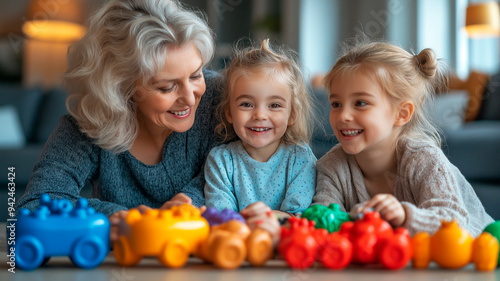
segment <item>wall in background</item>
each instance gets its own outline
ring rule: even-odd
[[[499,67],[499,51],[498,38],[488,39],[468,39],[462,28],[464,21],[465,8],[468,3],[482,0],[442,0],[438,1],[424,0],[311,0],[180,0],[184,3],[202,11],[206,14],[210,25],[216,35],[217,53],[211,68],[222,69],[230,58],[235,41],[241,38],[249,38],[257,42],[265,38],[269,38],[287,45],[299,52],[301,61],[309,75],[327,72],[338,57],[341,42],[361,33],[373,38],[381,38],[416,53],[426,47],[433,48],[439,57],[443,58],[461,77],[467,76],[470,70],[479,70],[491,74],[497,72]],[[21,79],[23,42],[21,27],[30,0],[0,0],[0,81],[17,81]],[[89,0],[89,7],[97,8],[108,0]],[[49,4],[67,0],[46,0]]]

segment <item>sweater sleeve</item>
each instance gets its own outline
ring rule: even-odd
[[[404,190],[414,193],[412,195],[415,200],[415,205],[411,202],[401,202],[406,212],[406,220],[404,225],[410,232],[413,235],[419,232],[427,232],[432,233],[439,229],[441,220],[451,221],[456,220],[463,227],[470,230],[469,225],[471,218],[464,203],[460,185],[465,184],[469,185],[465,180],[461,181],[462,176],[456,167],[449,162],[438,147],[430,149],[428,153],[412,153],[411,156],[405,156],[409,159],[404,161],[401,172],[406,178],[406,184],[408,185]],[[476,236],[479,233],[471,233]]]
[[[342,191],[341,186],[342,186],[340,173],[346,165],[346,159],[342,159],[341,155],[337,153],[338,149],[343,149],[339,146],[336,146],[318,161],[316,166],[317,174],[317,180],[315,194],[312,200],[313,204],[319,204],[327,206],[333,203],[339,204],[342,211],[346,211],[346,206],[345,197]]]
[[[292,213],[296,213],[304,211],[311,203],[315,190],[316,175],[315,168],[317,159],[308,145],[300,146],[295,146],[294,160],[292,166],[288,168],[291,175],[291,178],[287,185],[285,197],[281,204],[281,211]]]
[[[99,155],[99,148],[91,143],[93,141],[80,131],[75,120],[68,116],[61,117],[58,127],[53,132],[46,143],[37,163],[36,163],[31,177],[25,192],[18,202],[16,209],[25,208],[32,210],[38,208],[40,195],[46,192],[52,199],[59,198],[69,199],[74,205],[80,196],[80,192],[87,180],[91,179],[97,171]],[[126,209],[125,207],[109,202],[105,202],[94,198],[89,200],[89,205],[99,211],[109,216],[116,211]]]
[[[227,208],[233,210],[238,210],[238,206],[232,181],[233,166],[231,160],[230,154],[225,145],[221,145],[212,149],[212,150],[207,158],[205,169],[206,181],[204,191],[207,207],[215,207],[220,210]]]

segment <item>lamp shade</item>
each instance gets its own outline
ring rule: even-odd
[[[41,86],[45,89],[63,86],[63,74],[66,70],[67,66],[66,61],[66,56],[68,48],[72,43],[81,39],[87,31],[83,24],[88,14],[88,0],[31,0],[22,29],[27,38],[24,42],[23,55],[23,84],[28,87],[33,86]]]
[[[45,0],[32,0],[27,11],[27,20],[23,25],[22,29],[24,34],[30,38],[39,40],[50,41],[64,41],[68,42],[77,41],[85,35],[86,29],[83,25],[86,14],[86,1],[82,0],[49,1]]]
[[[467,7],[466,14],[466,25],[465,27],[470,37],[496,36],[500,36],[500,12],[499,7],[497,2],[483,2],[481,3],[475,3],[471,4]]]

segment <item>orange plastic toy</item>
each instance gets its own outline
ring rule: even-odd
[[[126,218],[121,223],[119,232],[120,234],[119,238],[114,244],[114,251],[117,262],[121,265],[126,266],[131,266],[136,264],[141,260],[143,256],[156,256],[162,264],[168,267],[174,268],[184,266],[188,259],[190,254],[196,252],[206,240],[209,234],[209,229],[208,222],[200,215],[200,211],[197,208],[187,204],[179,206],[175,206],[167,210],[161,210],[155,209],[149,210],[142,214],[136,209],[130,210]]]
[[[302,269],[311,266],[316,258],[328,268],[337,269],[345,268],[350,263],[368,264],[381,263],[386,269],[400,269],[407,265],[412,256],[412,245],[408,231],[403,228],[393,229],[387,222],[381,219],[379,213],[369,212],[364,214],[363,218],[355,222],[346,222],[341,225],[339,232],[328,233],[325,229],[314,229],[315,222],[293,218],[289,219],[290,228],[282,228],[281,239],[278,250],[291,267]]]
[[[258,228],[253,231],[246,224],[236,220],[230,220],[222,224],[212,226],[209,236],[197,256],[216,265],[217,267],[227,269],[232,269],[240,267],[242,263],[246,260],[253,266],[259,266],[264,265],[267,260],[271,258],[273,252],[272,241],[270,235],[267,231]]]
[[[470,234],[464,229],[460,228],[456,221],[448,222],[442,221],[441,228],[432,236],[424,232],[416,234],[412,240],[414,249],[413,260],[413,268],[425,268],[429,265],[430,261],[434,261],[440,266],[444,268],[455,269],[461,268],[471,262],[475,263],[477,270],[486,271],[494,270],[497,265],[499,249],[499,243],[497,239],[489,233],[483,232],[479,237],[474,240]]]

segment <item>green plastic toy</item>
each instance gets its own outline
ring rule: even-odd
[[[334,202],[328,206],[316,205],[311,206],[303,212],[301,217],[306,219],[311,220],[316,222],[315,227],[318,228],[323,228],[330,232],[335,232],[339,230],[341,224],[345,222],[350,221],[349,213],[340,210],[340,206]]]

